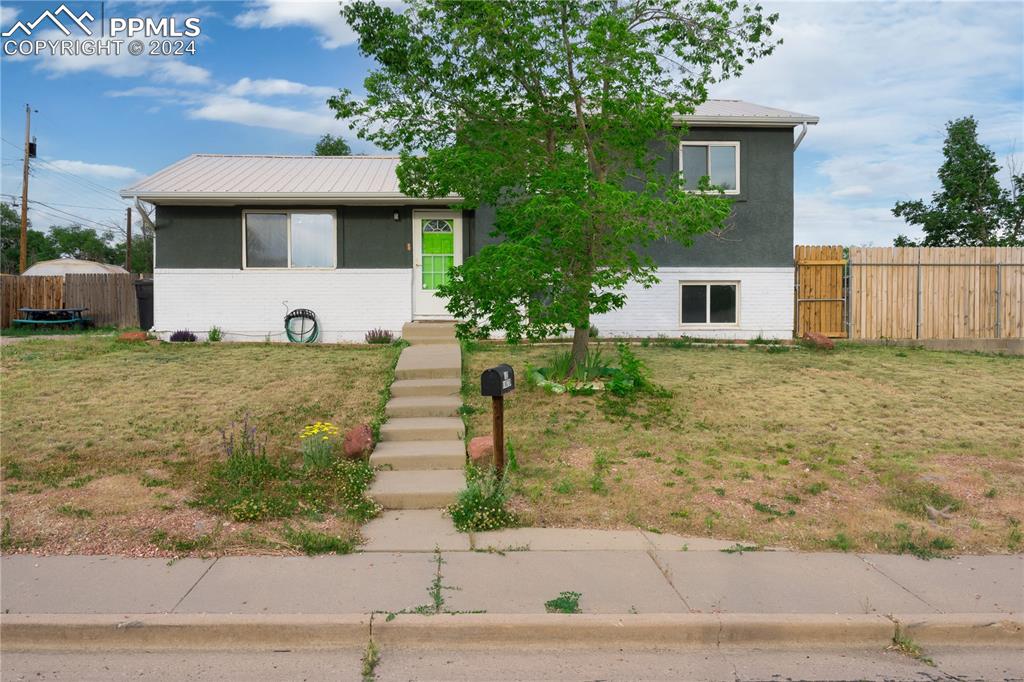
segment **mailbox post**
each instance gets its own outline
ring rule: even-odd
[[[506,364],[502,364],[486,370],[481,375],[481,395],[492,397],[492,431],[494,458],[494,462],[499,478],[503,476],[505,464],[503,425],[503,403],[504,395],[513,391],[515,386],[514,371],[512,367]]]

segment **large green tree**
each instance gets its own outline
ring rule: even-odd
[[[897,202],[893,210],[894,215],[920,227],[925,236],[918,244],[901,234],[895,241],[896,246],[1009,246],[1024,245],[1024,175],[1012,171],[1010,188],[1001,187],[997,175],[1000,170],[993,152],[977,139],[977,123],[972,116],[948,122],[943,152],[945,160],[937,172],[942,188],[933,194],[930,205],[921,200]]]
[[[19,274],[20,239],[20,214],[7,204],[3,202],[0,206],[0,270],[6,274]],[[30,266],[38,261],[51,259],[57,257],[57,252],[45,233],[32,229],[29,222],[27,233],[27,265]]]
[[[448,310],[460,319],[461,336],[503,330],[511,341],[574,332],[573,356],[578,363],[585,355],[591,316],[623,306],[628,282],[648,286],[657,281],[654,264],[641,248],[663,239],[689,244],[696,235],[720,227],[730,212],[730,203],[717,192],[685,193],[680,179],[657,172],[661,157],[674,152],[685,129],[679,118],[706,99],[708,85],[740,73],[744,67],[775,49],[772,28],[778,15],[766,15],[759,5],[742,6],[735,0],[551,0],[486,2],[439,0],[413,2],[402,13],[370,2],[353,2],[342,13],[358,35],[360,51],[378,63],[364,82],[364,97],[345,91],[328,101],[339,118],[348,118],[361,137],[402,154],[398,172],[403,193],[420,197],[460,196],[462,208],[496,207],[494,241],[453,271],[440,293],[449,298]]]

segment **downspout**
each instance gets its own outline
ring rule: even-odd
[[[808,129],[808,124],[806,120],[801,123],[802,128],[800,133],[794,143],[793,147],[794,151],[799,147],[806,134]]]

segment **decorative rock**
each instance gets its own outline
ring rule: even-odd
[[[373,448],[373,437],[371,428],[365,424],[361,424],[349,430],[346,434],[343,441],[343,449],[345,457],[349,459],[359,459],[369,455]]]
[[[817,348],[824,350],[833,350],[835,347],[833,340],[823,334],[816,332],[805,332],[802,339]]]
[[[470,459],[474,464],[481,464],[493,459],[493,437],[489,435],[473,437],[469,442],[468,447],[468,451]]]
[[[118,337],[118,341],[127,342],[143,342],[147,340],[148,336],[146,332],[138,331],[140,332],[123,332]]]

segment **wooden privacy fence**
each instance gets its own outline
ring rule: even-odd
[[[831,336],[858,339],[969,339],[1024,338],[1024,247],[972,247],[934,248],[797,246],[795,252],[795,331],[798,337],[811,330]]]
[[[900,339],[1024,338],[1024,247],[888,248],[849,248],[849,271],[848,324],[852,338],[873,339],[887,338]]]
[[[93,320],[96,326],[139,327],[138,308],[134,283],[142,275],[131,273],[112,274],[70,274],[62,276],[29,276],[1,275],[0,282],[2,298],[2,327],[9,327],[12,320],[18,317],[17,309],[22,307],[45,308],[80,307],[88,308],[84,315]]]
[[[846,261],[843,246],[795,246],[795,281],[796,300],[794,309],[796,317],[794,327],[796,336],[801,337],[804,333],[813,331],[832,337],[841,338],[847,336],[845,294]]]

